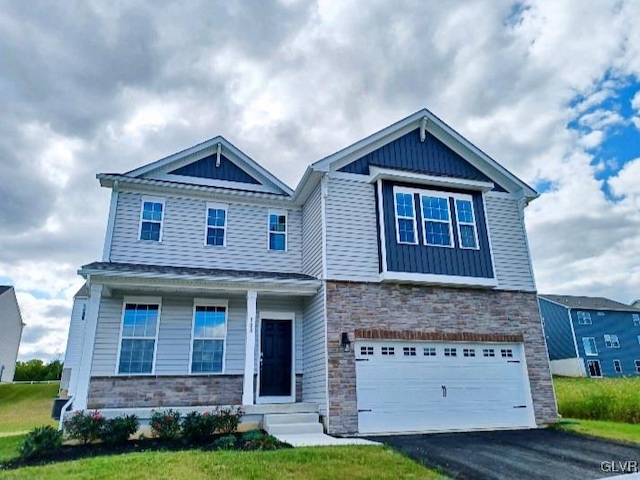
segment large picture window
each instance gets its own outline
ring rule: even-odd
[[[194,308],[191,373],[222,373],[224,369],[225,346],[227,326],[227,306],[225,302],[197,302]]]
[[[118,370],[119,374],[151,374],[153,370],[159,318],[160,303],[132,303],[126,302],[124,308]]]
[[[141,240],[155,241],[160,242],[162,238],[162,230],[165,202],[163,198],[153,197],[143,197],[142,199],[140,223],[139,238]]]

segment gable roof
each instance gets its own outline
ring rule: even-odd
[[[632,312],[636,311],[640,312],[640,309],[602,297],[572,296],[543,294],[545,295],[539,295],[539,297],[557,304],[573,309],[596,310],[621,311],[628,311]]]
[[[236,189],[279,195],[289,196],[293,193],[292,189],[236,147],[222,136],[217,136],[202,143],[125,173],[121,175],[111,174],[98,174],[97,178],[106,186],[110,186],[106,180],[114,180],[116,176],[125,181],[129,179],[140,181],[158,181]],[[218,168],[226,174],[220,175],[212,171]]]
[[[4,286],[0,285],[0,295],[4,294],[7,291],[13,288],[12,286]]]
[[[313,170],[326,172],[339,170],[354,161],[419,128],[424,129],[482,173],[511,192],[521,192],[522,196],[528,200],[537,199],[538,193],[532,188],[463,137],[457,132],[427,109],[423,109],[327,157],[312,164],[310,168]]]

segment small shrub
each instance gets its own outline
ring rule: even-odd
[[[218,450],[231,450],[235,449],[236,443],[236,437],[232,435],[225,435],[216,439],[213,444],[214,448]]]
[[[139,427],[139,421],[136,415],[126,415],[128,416],[117,417],[106,421],[100,433],[100,437],[105,443],[113,445],[122,444],[126,443],[129,440],[130,436],[136,433]]]
[[[280,441],[276,438],[266,433],[259,431],[252,431],[242,436],[242,450],[273,450],[290,447],[290,445]]]
[[[214,413],[214,432],[224,435],[229,435],[236,432],[244,413],[241,407],[236,408],[232,407],[230,408],[217,408]]]
[[[57,450],[61,445],[62,441],[62,432],[51,426],[42,426],[34,429],[28,433],[19,449],[20,456],[25,459],[46,456],[51,454]]]
[[[181,426],[182,438],[188,443],[199,443],[210,439],[213,435],[214,430],[215,418],[210,412],[204,412],[204,415],[194,411],[189,413],[182,419]]]
[[[163,411],[153,411],[150,421],[150,426],[153,437],[161,439],[177,439],[180,435],[180,413],[172,409],[170,409]]]
[[[65,421],[63,425],[67,435],[69,438],[78,440],[85,444],[95,441],[100,435],[105,423],[105,418],[96,410],[92,412],[86,412],[82,410],[75,411],[70,419]]]

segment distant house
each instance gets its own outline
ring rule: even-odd
[[[640,375],[640,309],[604,298],[594,297],[550,295],[539,295],[539,302],[551,365],[552,373],[560,375],[600,377]]]
[[[12,382],[15,371],[15,365],[24,324],[23,324],[14,288],[11,286],[0,286],[0,382]]]

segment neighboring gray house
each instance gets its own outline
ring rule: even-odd
[[[0,286],[0,382],[4,383],[13,381],[15,370],[15,366],[23,328],[24,326],[20,312],[14,288],[11,286]]]
[[[539,301],[553,374],[570,376],[609,377],[632,376],[640,374],[640,309],[602,297],[571,296],[563,295],[539,295]]]
[[[83,338],[75,382],[72,365],[69,389],[74,409],[96,408],[108,414],[132,410],[144,419],[153,408],[206,408],[216,405],[242,405],[249,417],[259,421],[267,414],[302,413],[316,423],[299,428],[325,428],[330,434],[345,434],[533,427],[556,421],[557,414],[522,211],[538,194],[427,110],[422,110],[308,167],[294,191],[220,136],[130,172],[98,174],[99,184],[113,191],[102,260],[82,266],[79,272],[87,281],[86,295],[76,297],[75,316],[86,302],[85,319],[74,322],[69,335]]]

